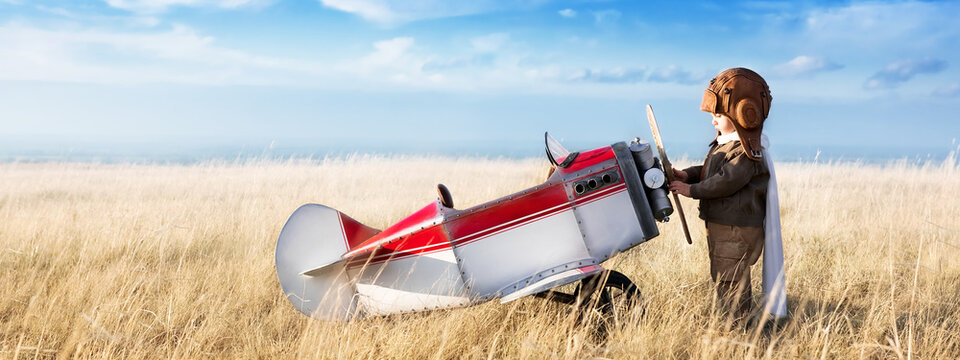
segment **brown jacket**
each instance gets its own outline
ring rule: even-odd
[[[766,196],[769,174],[765,161],[755,161],[748,158],[740,142],[735,140],[719,146],[714,140],[703,166],[690,167],[684,170],[687,174],[687,183],[691,184],[690,192],[693,199],[700,199],[700,217],[704,221],[736,226],[763,226],[765,214]]]

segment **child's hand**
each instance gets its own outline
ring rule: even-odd
[[[690,190],[691,185],[675,180],[669,184],[669,189],[673,194],[677,194],[682,195],[687,197],[691,197]]]
[[[686,183],[688,179],[688,175],[685,171],[674,169],[672,169],[674,175],[674,179],[682,182]]]

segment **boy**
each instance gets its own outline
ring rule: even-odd
[[[761,142],[762,125],[769,112],[772,98],[767,84],[760,75],[746,68],[733,68],[724,71],[711,80],[705,94],[700,109],[712,114],[714,126],[718,132],[703,165],[674,171],[675,179],[669,186],[671,192],[700,200],[700,217],[706,223],[711,275],[717,286],[717,294],[723,307],[730,310],[738,319],[748,315],[752,307],[750,276],[750,266],[756,263],[767,239],[768,248],[764,261],[764,293],[767,310],[777,316],[785,316],[785,303],[783,299],[782,252],[779,227],[779,208],[774,177],[771,182],[772,163]],[[780,286],[773,299],[768,298],[770,286]],[[768,281],[768,273],[776,272],[775,277]],[[771,253],[781,259],[771,259]],[[768,271],[768,265],[775,267]]]

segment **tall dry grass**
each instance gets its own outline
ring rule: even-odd
[[[708,275],[704,237],[694,201],[684,201],[695,237],[694,247],[684,244],[676,221],[661,226],[662,235],[609,261],[604,266],[624,272],[639,284],[647,310],[628,313],[600,340],[590,324],[577,324],[568,308],[530,297],[505,305],[492,302],[470,308],[334,323],[308,320],[285,301],[273,271],[273,246],[286,217],[301,203],[314,202],[333,206],[367,224],[381,229],[434,199],[436,182],[450,186],[459,208],[480,203],[538,183],[548,170],[544,160],[353,156],[315,161],[261,161],[192,165],[0,164],[0,358],[70,357],[93,358],[432,358],[907,358],[952,359],[960,357],[960,172],[956,159],[916,166],[904,162],[873,166],[855,163],[778,163],[791,320],[778,331],[727,329],[722,318],[713,312],[712,285]]]

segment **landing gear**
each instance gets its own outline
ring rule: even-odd
[[[577,286],[572,294],[556,291],[549,291],[536,294],[535,296],[573,306],[581,312],[581,316],[588,312],[596,312],[605,318],[617,319],[632,307],[638,305],[640,300],[640,293],[636,286],[625,274],[612,270],[607,270],[583,279]]]
[[[571,305],[576,313],[576,323],[581,324],[592,324],[596,326],[594,334],[600,343],[605,342],[608,330],[612,328],[619,328],[623,319],[634,306],[642,306],[640,292],[632,281],[622,273],[611,270],[606,270],[583,279],[576,287],[573,294],[564,293],[553,290],[537,294],[535,296],[566,304]]]

